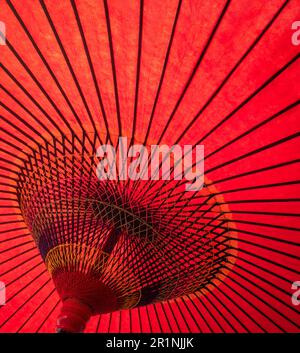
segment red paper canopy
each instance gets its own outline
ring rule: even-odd
[[[252,1],[174,1],[143,0],[81,1],[38,1],[24,2],[7,0],[0,3],[0,20],[6,28],[6,43],[0,46],[1,56],[1,193],[0,278],[6,289],[6,304],[0,308],[0,332],[53,332],[61,303],[48,272],[24,220],[20,207],[20,194],[17,190],[21,169],[29,153],[54,137],[67,136],[81,141],[91,133],[97,132],[101,140],[115,144],[120,135],[145,144],[190,145],[205,145],[205,175],[207,183],[212,185],[217,205],[230,220],[229,225],[237,235],[238,248],[232,268],[218,285],[211,285],[185,297],[93,317],[85,329],[89,332],[300,332],[299,306],[292,302],[293,282],[300,281],[299,234],[300,226],[299,215],[300,146],[299,135],[299,46],[292,44],[292,23],[300,19],[300,10],[296,0]],[[188,205],[195,207],[192,195]],[[210,221],[204,213],[202,221]],[[215,229],[222,229],[221,222]]]

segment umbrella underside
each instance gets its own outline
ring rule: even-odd
[[[63,301],[77,293],[96,310],[84,329],[88,332],[300,332],[300,306],[294,305],[292,284],[300,279],[299,235],[300,217],[299,63],[299,47],[291,42],[291,24],[300,18],[300,10],[297,0],[249,1],[168,0],[163,2],[156,0],[26,1],[0,1],[0,21],[5,24],[5,45],[1,45],[0,91],[1,147],[0,170],[0,281],[5,285],[6,304],[0,307],[0,332],[54,332]],[[119,137],[127,137],[129,144],[157,145],[204,146],[204,185],[201,191],[185,191],[186,180],[169,180],[119,180],[115,180],[99,181],[96,174],[97,164],[96,149],[103,144],[111,144],[120,154]],[[110,298],[99,303],[94,297]],[[69,302],[66,311],[78,304]],[[88,308],[79,308],[89,317]]]

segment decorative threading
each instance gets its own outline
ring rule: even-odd
[[[212,183],[205,179],[205,186],[201,191],[186,192],[184,182],[173,180],[144,181],[98,180],[96,173],[97,159],[95,155],[95,148],[100,142],[95,134],[89,139],[78,141],[62,138],[58,138],[43,145],[25,160],[18,184],[18,194],[21,211],[32,234],[51,275],[63,272],[81,273],[92,277],[110,289],[117,299],[119,309],[132,307],[172,299],[197,292],[223,280],[233,263],[237,247],[236,236],[228,207]],[[89,141],[95,141],[92,146]]]

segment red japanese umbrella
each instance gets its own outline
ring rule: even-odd
[[[299,235],[300,136],[299,131],[299,47],[291,42],[292,23],[300,18],[300,9],[296,0],[286,1],[168,1],[35,1],[1,1],[0,19],[5,28],[1,37],[1,201],[0,280],[5,285],[6,303],[0,308],[0,332],[43,332],[66,331],[105,332],[300,332],[299,307],[292,302],[292,284],[300,278]],[[124,170],[116,168],[116,180],[101,180],[96,172],[100,160],[96,150],[103,144],[113,146],[118,156],[123,152],[119,137],[126,137],[130,147],[136,144],[150,145],[189,146],[193,152],[199,144],[205,147],[205,167],[203,189],[186,191],[187,180],[177,180],[175,164],[171,169],[170,180],[124,180],[121,176]],[[161,160],[158,171],[164,167]]]

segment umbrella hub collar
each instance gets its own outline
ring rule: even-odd
[[[95,278],[90,274],[86,274],[78,272],[60,271],[56,271],[53,275],[53,280],[57,290],[62,300],[62,307],[57,320],[57,324],[56,328],[57,332],[64,332],[68,333],[83,332],[86,325],[92,315],[110,312],[116,310],[118,305],[116,296],[114,294],[105,284]]]

